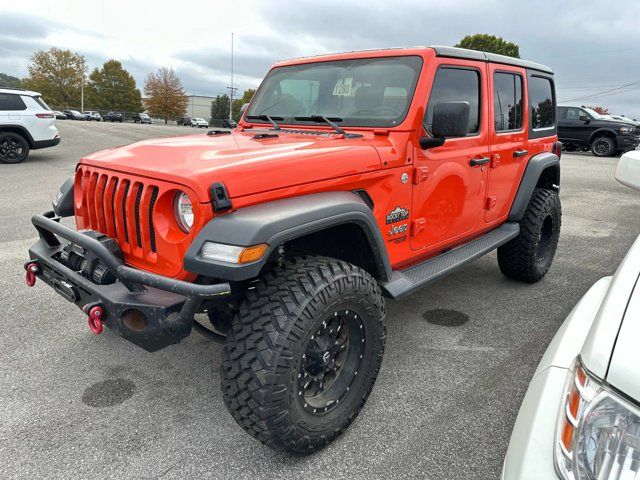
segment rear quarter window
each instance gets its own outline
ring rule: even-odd
[[[0,111],[22,111],[27,109],[25,104],[20,95],[14,94],[0,93]]]
[[[556,100],[553,79],[549,77],[530,72],[528,76],[529,120],[530,127],[529,138],[539,138],[556,135]]]

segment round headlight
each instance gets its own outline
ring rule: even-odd
[[[181,229],[188,234],[194,222],[194,216],[192,203],[188,195],[184,192],[180,192],[175,195],[174,206],[175,214],[177,222]]]

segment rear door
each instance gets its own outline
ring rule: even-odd
[[[23,113],[27,108],[20,95],[7,93],[0,93],[0,119],[8,123],[20,121]]]
[[[581,115],[587,115],[587,113],[581,109],[576,107],[558,107],[558,135],[560,140],[579,142],[587,142],[590,136],[592,129],[583,120],[579,120]]]
[[[526,72],[523,68],[489,63],[488,66],[488,73],[491,96],[489,103],[491,121],[490,130],[491,153],[485,215],[485,222],[490,223],[504,219],[508,214],[512,199],[518,187],[517,179],[521,177],[531,154],[526,149],[527,138],[526,129],[526,110],[525,86]]]

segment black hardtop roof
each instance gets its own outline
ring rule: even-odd
[[[437,56],[444,57],[457,58],[517,66],[529,69],[537,70],[546,73],[553,74],[552,69],[546,65],[497,54],[454,47],[442,46],[430,46],[435,51]]]

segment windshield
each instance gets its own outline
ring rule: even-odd
[[[597,112],[594,110],[589,108],[583,107],[584,110],[591,116],[596,119],[610,119],[608,116],[602,115]]]
[[[275,68],[267,75],[244,117],[264,115],[280,119],[279,123],[290,124],[316,124],[307,117],[324,116],[345,126],[393,127],[404,120],[411,102],[422,64],[422,58],[415,56],[355,59],[295,65]],[[266,119],[250,120],[269,123]]]

